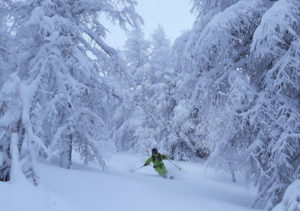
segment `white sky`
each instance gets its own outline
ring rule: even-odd
[[[183,31],[191,28],[195,19],[194,15],[190,13],[191,6],[191,0],[137,0],[138,4],[136,8],[137,12],[143,17],[144,21],[144,31],[146,35],[146,38],[150,38],[151,34],[158,25],[158,24],[162,25],[168,38],[173,42],[181,33]],[[126,34],[116,26],[108,25],[107,28],[111,33],[107,35],[106,42],[113,47],[121,49],[124,45],[126,38]]]

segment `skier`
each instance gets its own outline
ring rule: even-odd
[[[169,158],[166,155],[160,154],[156,148],[153,148],[152,151],[152,156],[148,159],[145,162],[144,166],[146,166],[153,162],[153,167],[158,173],[158,174],[164,178],[167,178],[167,171],[165,166],[163,162],[163,160],[167,160]]]

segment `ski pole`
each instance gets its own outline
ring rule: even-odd
[[[134,170],[131,170],[131,172],[134,172],[144,167],[144,165]]]
[[[168,159],[168,161],[178,168],[180,170],[182,170],[182,168],[177,165],[173,162]]]

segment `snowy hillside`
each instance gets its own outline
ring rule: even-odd
[[[0,183],[0,210],[11,211],[19,211],[23,210],[38,211],[96,211],[100,210],[111,211],[152,211],[158,209],[162,210],[183,211],[181,210],[194,211],[204,210],[209,211],[244,211],[249,210],[254,198],[255,194],[245,188],[247,186],[240,186],[228,182],[224,182],[224,178],[215,176],[199,164],[189,162],[185,163],[176,163],[183,167],[182,173],[175,169],[171,164],[166,162],[168,170],[177,178],[173,180],[159,178],[151,167],[146,167],[134,173],[129,172],[133,169],[144,162],[145,158],[130,154],[117,154],[108,164],[108,170],[103,172],[95,167],[85,167],[78,164],[75,164],[72,170],[68,170],[43,164],[39,165],[39,169],[41,178],[41,185],[37,188],[25,182],[9,183]]]

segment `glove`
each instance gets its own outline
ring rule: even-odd
[[[144,164],[144,166],[147,166],[149,164]]]

